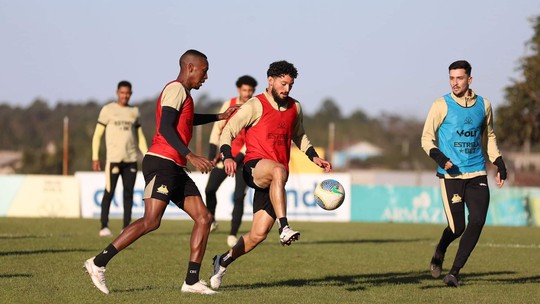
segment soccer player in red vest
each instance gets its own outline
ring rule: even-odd
[[[145,180],[144,202],[145,206],[144,216],[126,227],[120,235],[98,255],[85,261],[84,265],[95,286],[104,293],[109,293],[105,280],[105,266],[117,253],[130,245],[140,237],[160,227],[161,219],[170,200],[188,214],[194,221],[190,242],[190,256],[186,278],[181,288],[182,292],[209,294],[217,293],[199,279],[199,272],[206,248],[212,217],[202,200],[199,190],[186,171],[187,162],[203,173],[208,173],[213,167],[213,163],[204,157],[196,155],[189,150],[188,146],[192,136],[193,125],[198,125],[228,118],[238,107],[232,107],[220,114],[194,114],[194,101],[189,93],[193,89],[199,89],[208,77],[207,73],[209,66],[206,55],[196,50],[188,50],[180,58],[180,71],[177,79],[168,83],[160,95],[156,105],[156,132],[151,145],[143,160],[142,169]]]
[[[231,248],[237,241],[237,234],[241,223],[244,210],[244,199],[246,192],[247,185],[242,177],[243,161],[245,154],[245,129],[232,141],[232,154],[237,165],[235,176],[235,188],[233,198],[233,207],[230,232],[227,238],[227,243]],[[218,223],[215,219],[215,214],[217,202],[216,192],[227,176],[222,162],[218,156],[217,152],[219,144],[219,138],[227,121],[219,121],[214,124],[211,132],[209,142],[209,160],[213,160],[216,166],[210,173],[205,191],[207,206],[213,217],[213,221],[210,230],[211,232],[217,229]],[[224,102],[220,111],[224,111],[231,106],[244,104],[248,100],[253,97],[257,83],[255,79],[247,74],[238,78],[236,84],[238,96]]]
[[[285,184],[288,178],[291,140],[317,165],[327,172],[331,172],[331,164],[318,156],[305,133],[303,125],[303,116],[300,103],[289,96],[297,74],[297,70],[291,62],[280,61],[270,64],[267,74],[268,86],[265,92],[250,99],[230,118],[223,131],[220,140],[222,157],[226,172],[230,177],[235,174],[237,163],[233,160],[231,142],[241,131],[245,129],[246,152],[244,160],[243,176],[247,184],[255,190],[253,205],[253,221],[251,230],[239,238],[237,243],[228,251],[214,257],[214,271],[210,279],[211,287],[215,289],[219,288],[228,266],[236,259],[252,250],[259,244],[265,240],[275,221],[278,220],[279,238],[282,245],[288,245],[299,239],[300,232],[292,230],[289,226],[286,215],[286,197]]]

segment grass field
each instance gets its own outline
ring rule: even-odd
[[[538,303],[540,294],[540,232],[538,228],[485,227],[479,243],[462,272],[462,287],[450,288],[442,284],[442,279],[432,279],[427,269],[430,258],[443,226],[437,225],[293,222],[293,227],[303,232],[301,240],[290,247],[280,247],[276,231],[272,231],[269,238],[251,253],[234,262],[230,267],[219,294],[211,296],[184,294],[180,292],[188,261],[191,221],[164,220],[160,229],[142,238],[115,257],[107,267],[107,282],[112,294],[104,295],[95,288],[82,268],[83,261],[99,252],[113,239],[98,238],[98,220],[69,219],[24,219],[0,218],[0,303],[249,303]],[[227,222],[221,222],[220,230],[211,235],[201,272],[206,281],[211,272],[211,257],[227,249],[225,241],[229,227]],[[450,266],[458,246],[454,243],[448,250],[445,271]],[[118,233],[121,224],[119,220],[112,220],[112,231]],[[241,229],[246,230],[251,223],[244,223]]]

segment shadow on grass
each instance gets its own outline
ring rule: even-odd
[[[258,282],[251,284],[225,285],[221,288],[229,290],[238,290],[281,287],[323,287],[327,286],[336,287],[342,287],[348,291],[360,291],[375,287],[381,287],[393,285],[420,285],[417,287],[421,289],[440,288],[448,288],[442,282],[442,277],[434,280],[427,271],[419,271],[417,272],[395,272],[341,276],[327,276],[319,278],[309,279],[295,279],[271,282]],[[472,273],[465,274],[467,281],[480,281],[508,283],[510,282],[515,283],[531,283],[538,282],[539,277],[531,277],[507,279],[499,279],[485,278],[497,275],[508,275],[515,274],[515,272],[505,271],[498,272]]]
[[[48,236],[38,235],[0,235],[0,239],[28,239],[41,238],[45,238]]]
[[[47,254],[56,253],[61,253],[82,252],[92,252],[95,250],[85,249],[43,249],[41,250],[17,251],[12,251],[0,252],[0,256],[22,255]]]
[[[0,274],[0,279],[7,278],[7,279],[12,278],[19,278],[17,277],[30,278],[34,276],[32,274],[28,274],[22,273],[20,274]]]
[[[295,244],[295,246],[302,245],[307,245],[318,244],[316,245],[325,244],[374,244],[397,243],[409,243],[429,241],[429,239],[352,239],[350,240],[324,240],[302,241]]]
[[[118,293],[125,293],[136,292],[147,291],[152,290],[157,288],[150,286],[145,286],[143,287],[132,288],[124,289],[112,289],[111,292]]]

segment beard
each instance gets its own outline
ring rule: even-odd
[[[271,89],[271,94],[276,102],[279,104],[283,104],[286,102],[286,98],[288,97],[283,98],[282,99],[274,88]]]

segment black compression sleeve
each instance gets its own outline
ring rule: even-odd
[[[242,163],[245,157],[246,156],[242,153],[240,152],[235,156],[237,157],[234,157],[235,162],[238,164]]]
[[[218,121],[219,119],[218,115],[216,114],[198,114],[196,113],[194,114],[193,125],[199,125],[206,124],[212,122]]]
[[[506,180],[507,176],[507,172],[505,164],[503,160],[502,156],[500,156],[492,163],[497,166],[500,177],[502,180]]]
[[[215,158],[217,154],[217,146],[214,144],[209,144],[209,148],[208,159],[211,160]]]
[[[448,157],[437,148],[432,148],[429,152],[429,156],[442,168],[444,168],[447,161],[448,162],[450,159]]]
[[[179,111],[171,107],[163,107],[162,112],[159,131],[169,144],[180,153],[184,157],[191,152],[187,146],[183,143],[179,136],[176,132],[175,125],[175,121],[179,115]]]
[[[314,157],[319,157],[316,151],[313,147],[314,146],[312,146],[308,148],[305,153],[312,162],[313,160]]]
[[[233,158],[232,154],[232,150],[230,145],[222,145],[220,149],[221,153],[221,159],[224,160],[228,158]]]

